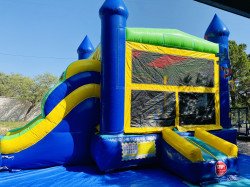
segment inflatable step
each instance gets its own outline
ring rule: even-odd
[[[211,146],[207,144],[201,140],[195,137],[186,137],[187,140],[195,146],[199,148],[201,150],[203,158],[206,161],[215,160],[226,159],[227,157],[227,155],[226,155],[220,151]]]
[[[211,134],[210,133],[200,129],[196,130],[194,136],[187,137],[183,137],[178,134],[170,129],[165,128],[162,132],[161,157],[161,162],[164,168],[170,171],[184,179],[190,182],[195,183],[201,183],[213,181],[214,182],[227,175],[233,175],[237,174],[237,153],[238,151],[237,146]]]

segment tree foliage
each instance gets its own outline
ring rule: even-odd
[[[51,87],[53,87],[58,81],[58,77],[55,77],[55,76],[48,73],[47,73],[40,75],[36,76],[33,80],[34,84],[33,89],[34,92],[33,97],[31,102],[34,103],[40,102],[43,97]]]
[[[47,91],[54,85],[58,82],[58,78],[53,75],[46,73],[37,76],[33,78],[22,76],[24,75],[17,74],[13,74],[7,75],[9,74],[0,73],[0,96],[13,97],[18,99],[25,100],[31,102],[31,106],[30,110],[39,102],[40,102]]]
[[[250,59],[250,55],[246,53],[247,45],[245,44],[238,44],[234,41],[229,41],[229,55],[231,63],[232,73],[233,71],[233,79],[235,83],[235,90],[231,90],[230,95],[231,93],[231,103],[233,107],[235,107],[250,106]]]

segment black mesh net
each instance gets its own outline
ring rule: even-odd
[[[142,51],[134,50],[132,52],[132,83],[149,84],[162,84],[180,86],[199,86],[214,87],[214,65],[213,60],[207,60],[209,59],[187,57],[174,55],[162,54]]]
[[[131,126],[134,127],[164,127],[171,126],[175,124],[175,93],[164,92],[150,91],[132,91],[132,97],[131,118]]]
[[[191,125],[193,124],[198,125],[211,124],[215,124],[215,111],[214,94],[212,93],[179,93],[180,113],[180,125]]]
[[[151,84],[152,88],[156,85],[181,86],[190,86],[195,87],[199,86],[206,87],[214,87],[214,64],[213,60],[174,55],[156,53],[134,50],[132,50],[132,83],[141,84]],[[176,103],[175,92],[146,91],[140,90],[132,90],[131,97],[131,127],[161,127],[174,126],[175,124],[176,110]],[[196,125],[215,124],[215,112],[214,93],[196,93],[179,93],[179,110],[180,115],[179,117],[180,125]]]

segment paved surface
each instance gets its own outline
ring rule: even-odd
[[[237,141],[238,146],[239,150],[239,153],[250,155],[250,137],[239,137]]]

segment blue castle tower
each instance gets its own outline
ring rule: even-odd
[[[102,59],[101,70],[102,68],[101,77],[101,97],[102,95],[101,104],[101,121],[100,130],[102,134],[118,134],[124,132],[124,109],[125,75],[125,53],[126,31],[126,21],[128,17],[128,11],[123,1],[119,0],[114,1],[112,0],[106,0],[100,9],[99,13],[101,20],[101,45]]]
[[[230,33],[227,27],[226,26],[217,15],[218,14],[215,14],[205,34],[205,39],[212,42],[220,44],[219,45],[219,54],[218,54],[220,58],[219,62],[220,68],[220,108],[223,109],[220,113],[220,122],[222,127],[225,128],[230,128],[232,127],[230,118],[229,113],[230,115],[230,108],[229,95],[228,72],[226,71],[230,70],[230,61],[228,55],[228,38]]]
[[[78,60],[85,59],[86,59],[93,53],[94,49],[94,48],[88,36],[86,35],[82,42],[79,46],[77,50],[78,56]]]

